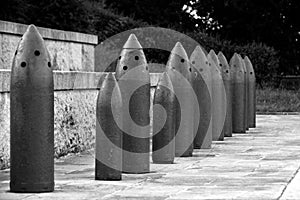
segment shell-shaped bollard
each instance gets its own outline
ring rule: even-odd
[[[96,110],[96,143],[95,152],[96,156],[95,163],[95,180],[121,180],[122,162],[122,131],[119,126],[122,122],[122,99],[120,90],[117,82],[113,74],[109,72],[105,77],[101,85],[100,90],[98,96]],[[116,121],[121,122],[117,125]]]
[[[239,57],[241,61],[244,71],[245,80],[244,84],[245,90],[245,117],[244,117],[246,130],[249,130],[248,117],[248,92],[249,78],[247,70],[244,59],[243,59],[241,55],[239,55]]]
[[[171,81],[167,73],[165,71],[160,79],[157,85],[154,96],[153,105],[154,103],[153,112],[153,126],[154,134],[152,138],[152,157],[153,163],[162,164],[170,164],[174,162],[175,152],[175,104],[177,101]],[[162,116],[164,116],[166,112],[166,119],[162,121]],[[163,121],[165,122],[160,130],[160,125]],[[158,104],[161,107],[157,107]]]
[[[175,157],[185,157],[192,156],[193,150],[194,128],[194,113],[193,106],[194,102],[192,96],[193,98],[193,90],[191,84],[191,69],[188,57],[185,50],[182,45],[178,41],[173,49],[169,58],[166,68],[168,74],[172,83],[174,91],[178,99],[179,104],[175,105],[175,110],[176,114],[175,121],[175,130],[177,130],[176,134],[175,143]]]
[[[217,56],[216,56],[214,51],[210,51],[210,52],[207,57],[211,71],[212,81],[212,131],[213,141],[223,141],[224,139],[224,130],[223,132],[226,116],[226,105],[227,107],[226,98],[226,93],[224,84],[222,79],[222,75],[220,69],[216,64],[213,58],[215,58],[218,60]]]
[[[10,191],[15,192],[49,192],[54,190],[54,91],[53,76],[50,59],[50,56],[43,39],[34,25],[30,25],[19,42],[13,61],[11,76],[10,95],[10,111],[11,115],[10,122],[10,128],[11,134],[10,143],[11,161],[10,174]]]
[[[207,58],[200,46],[197,46],[191,55],[190,60],[192,66],[193,76],[193,88],[195,93],[197,97],[197,101],[200,111],[200,118],[198,121],[194,121],[194,125],[197,129],[195,133],[194,144],[195,149],[211,149],[212,139],[212,98],[211,100],[212,87],[211,72],[208,63]],[[197,120],[197,116],[195,116],[194,119]]]
[[[245,88],[245,80],[244,69],[242,65],[241,61],[238,55],[235,53],[231,59],[230,62],[230,66],[232,78],[232,125],[233,133],[244,133],[246,132],[245,119]]]
[[[220,52],[218,53],[219,65],[221,70],[223,82],[225,87],[226,95],[226,100],[227,104],[226,115],[225,123],[223,131],[224,131],[224,136],[227,137],[231,137],[232,135],[232,84],[230,68],[226,58],[222,52]]]
[[[248,92],[248,118],[249,128],[255,128],[256,126],[256,81],[254,69],[252,64],[250,60],[246,55],[244,59],[247,70],[247,72],[249,77]]]
[[[131,34],[124,46],[119,59],[116,69],[116,79],[118,80],[123,102],[123,124],[122,128],[123,134],[123,144],[122,171],[126,173],[146,173],[150,172],[150,113],[149,115],[150,107],[150,77],[146,59],[142,47],[134,34]]]

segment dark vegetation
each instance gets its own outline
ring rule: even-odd
[[[133,28],[147,26],[158,26],[171,28],[189,35],[201,44],[207,50],[223,51],[228,59],[236,52],[249,56],[255,67],[258,83],[262,86],[276,86],[277,75],[300,74],[300,54],[299,50],[300,38],[300,11],[300,1],[295,0],[197,0],[118,0],[0,0],[0,19],[27,24],[33,23],[38,26],[94,34],[98,35],[100,42],[113,35]],[[159,53],[154,50],[145,53],[150,59],[159,58]]]

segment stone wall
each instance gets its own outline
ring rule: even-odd
[[[98,42],[97,36],[73,32],[69,32],[51,29],[43,28],[38,27],[38,29],[44,39],[48,49],[51,55],[51,59],[55,70],[70,71],[94,71],[94,49]],[[26,30],[27,29],[27,25],[2,21],[0,21],[0,69],[11,69],[12,59],[18,43],[21,37]]]

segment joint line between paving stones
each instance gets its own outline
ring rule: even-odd
[[[294,173],[292,177],[288,182],[282,191],[280,195],[277,199],[278,200],[280,200],[282,197],[287,188],[294,179],[299,172],[300,174],[300,166],[299,166],[295,173]]]
[[[23,199],[22,197],[21,200],[27,199],[28,198],[38,196],[36,194],[32,194],[27,196],[26,195]]]
[[[117,190],[114,192],[110,194],[108,194],[102,197],[101,199],[108,199],[114,197],[114,195],[115,195],[120,192],[130,189],[134,188],[134,187],[138,186],[147,181],[147,178],[142,179],[144,180],[138,181],[138,182],[128,186],[119,190]]]
[[[209,151],[206,156],[202,158],[202,159],[195,162],[190,165],[185,167],[184,169],[187,169],[192,167],[198,164],[204,160],[208,158],[210,158],[210,156],[213,152],[214,148],[217,144],[216,144],[212,146],[210,150],[209,148]]]
[[[177,190],[179,191],[173,194],[167,195],[168,197],[164,200],[167,200],[171,198],[176,196],[176,195],[180,193],[188,190],[190,188],[188,187],[185,188],[181,190]]]

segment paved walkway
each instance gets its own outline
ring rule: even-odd
[[[224,142],[216,142],[211,150],[197,150],[192,158],[176,158],[176,164],[170,165],[151,165],[151,173],[140,175],[123,174],[123,181],[94,181],[94,158],[92,152],[74,156],[70,156],[56,161],[55,170],[56,181],[55,192],[51,193],[31,194],[16,194],[8,192],[9,176],[9,170],[0,171],[0,199],[71,199],[166,199],[170,200],[181,199],[293,199],[300,199],[300,173],[298,173],[300,165],[300,115],[284,116],[265,116],[260,115],[257,120],[258,127],[247,134],[237,134],[230,138],[226,138]]]

